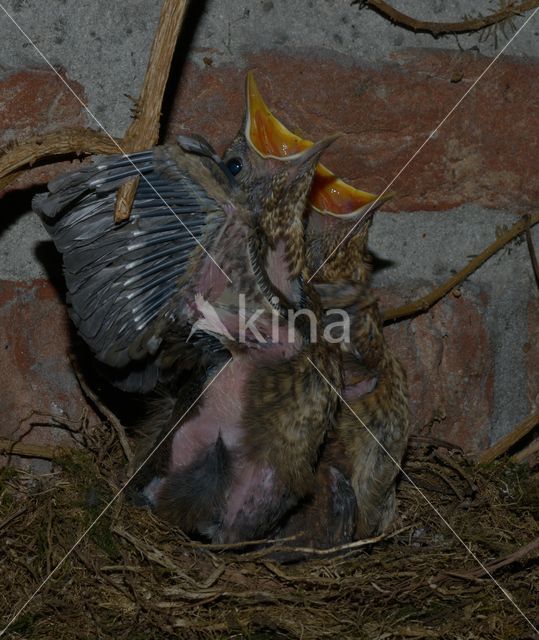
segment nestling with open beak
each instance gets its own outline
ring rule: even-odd
[[[312,366],[311,361],[340,389],[341,383],[340,356],[323,343],[311,342],[309,330],[299,321],[289,337],[287,312],[316,306],[300,277],[304,267],[303,216],[316,165],[331,138],[285,162],[273,162],[243,193],[237,189],[220,162],[194,139],[191,150],[199,149],[199,156],[172,145],[128,157],[113,157],[51,183],[49,193],[34,202],[63,257],[69,295],[70,313],[80,334],[103,364],[126,373],[119,383],[145,392],[164,380],[175,382],[174,369],[181,366],[187,335],[205,358],[199,369],[207,388],[200,401],[183,416],[187,392],[162,402],[160,432],[173,430],[166,459],[144,489],[147,498],[162,516],[186,530],[199,533],[214,541],[246,540],[267,534],[312,487],[319,450],[339,402]],[[112,215],[116,188],[140,171],[143,175],[129,222],[115,227]],[[261,309],[264,313],[242,341],[241,312],[250,315]]]
[[[302,529],[320,531],[319,544],[325,540],[328,546],[347,541],[351,531],[350,520],[356,516],[355,536],[365,537],[382,532],[392,520],[395,512],[395,480],[408,440],[409,420],[405,372],[384,339],[381,318],[376,301],[370,291],[370,257],[367,246],[368,232],[375,208],[386,199],[355,189],[338,178],[322,165],[318,165],[311,193],[305,231],[306,253],[305,280],[312,279],[325,310],[337,308],[346,311],[350,320],[350,341],[341,343],[344,359],[344,403],[338,417],[335,433],[323,458],[333,462],[320,465],[319,478],[324,486],[335,487],[328,504],[326,496],[320,499],[326,506],[317,506],[317,502],[304,511],[298,511],[279,533],[285,535]],[[256,174],[265,160],[291,157],[313,144],[291,132],[274,117],[264,103],[253,79],[249,74],[247,88],[251,108],[249,115],[249,143],[256,149],[249,170]],[[357,514],[352,513],[342,472],[349,477],[357,502]],[[335,513],[341,513],[340,524],[332,527],[326,523],[328,518],[334,521]],[[225,156],[225,163],[235,152],[235,142]],[[311,534],[309,540],[315,542],[317,537]],[[320,517],[325,507],[326,519]],[[343,453],[336,456],[334,448]]]
[[[309,154],[302,154],[286,163],[273,163],[246,191],[248,206],[253,215],[254,233],[247,239],[259,281],[275,307],[274,314],[279,326],[276,334],[261,320],[258,327],[267,340],[263,343],[226,344],[233,358],[226,369],[214,377],[209,376],[207,391],[195,416],[181,424],[174,437],[172,447],[195,447],[199,451],[189,463],[180,462],[157,490],[157,512],[186,530],[197,531],[215,541],[233,541],[261,537],[267,534],[312,487],[319,449],[336,410],[338,399],[324,384],[310,362],[315,362],[340,388],[340,357],[330,345],[310,341],[310,327],[306,329],[300,323],[289,334],[287,312],[316,306],[298,275],[303,271],[303,245],[302,218],[317,158],[330,141],[325,141]],[[239,151],[235,161],[242,162],[245,158]],[[230,251],[238,251],[231,242]],[[175,409],[173,419],[180,413]]]

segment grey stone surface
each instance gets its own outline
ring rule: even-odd
[[[340,0],[204,0],[191,2],[192,19],[189,26],[194,30],[189,57],[202,65],[202,58],[210,52],[215,64],[240,61],[243,53],[266,49],[322,48],[350,56],[351,61],[375,65],[391,58],[392,52],[409,47],[429,47],[455,50],[474,49],[487,56],[494,56],[507,40],[500,34],[497,49],[494,37],[481,42],[478,34],[436,39],[427,34],[415,34],[395,26],[371,10]],[[52,65],[65,69],[68,78],[80,83],[85,89],[88,108],[111,135],[121,135],[127,126],[133,101],[126,96],[137,96],[142,82],[161,4],[144,0],[125,0],[114,2],[98,0],[6,0],[1,5]],[[32,246],[46,238],[39,224],[26,215],[0,235],[0,279],[32,278],[43,274],[41,265],[32,258]],[[45,61],[0,7],[0,73],[15,69],[42,67]],[[482,0],[477,2],[416,0],[412,7],[404,0],[394,0],[394,6],[415,16],[438,21],[457,20],[467,14],[488,13],[497,7],[499,3]],[[539,20],[536,15],[510,46],[504,55],[539,56]],[[524,16],[513,20],[516,27],[523,23]],[[88,123],[96,126],[89,116]]]
[[[473,49],[484,55],[494,56],[507,41],[500,31],[497,43],[494,37],[480,43],[478,34],[434,39],[430,34],[416,34],[398,27],[371,10],[362,9],[346,0],[259,0],[252,2],[237,0],[214,0],[207,2],[194,42],[194,59],[196,60],[196,47],[210,47],[216,60],[230,61],[241,55],[244,50],[315,47],[349,55],[351,59],[374,64],[390,59],[393,52],[404,48],[427,47],[454,50]],[[474,17],[481,13],[487,15],[499,7],[499,3],[486,0],[471,1],[413,0],[395,0],[390,3],[396,8],[417,18],[439,22],[460,20],[467,14]],[[539,44],[537,37],[539,22],[536,17],[508,48],[508,54],[522,56],[539,56]],[[513,21],[516,29],[526,18],[518,18]]]
[[[374,286],[398,285],[403,295],[410,300],[417,298],[446,281],[496,238],[495,230],[510,227],[516,220],[513,214],[466,205],[455,210],[437,213],[379,213],[370,232],[370,246],[378,257],[391,260],[393,264],[375,273]],[[473,296],[480,287],[489,293],[490,301],[485,311],[485,318],[494,352],[495,363],[494,380],[494,404],[491,420],[491,442],[495,441],[509,431],[530,412],[525,392],[526,383],[523,362],[523,348],[527,340],[527,306],[530,296],[538,296],[526,245],[522,238],[518,238],[492,257],[465,281],[461,287],[463,294]],[[531,230],[535,246],[539,246],[539,228]]]
[[[373,251],[382,258],[391,260],[394,264],[378,272],[375,277],[375,283],[382,285],[409,283],[412,287],[422,283],[430,285],[443,283],[456,271],[464,267],[469,260],[496,239],[496,229],[500,231],[513,225],[520,218],[511,213],[486,209],[470,204],[453,210],[438,212],[389,213],[380,211],[376,214],[370,233],[370,245]],[[508,288],[529,291],[534,282],[525,244],[521,237],[491,258],[469,278],[470,283],[487,284],[497,282]],[[533,228],[532,234],[539,243],[539,229]]]
[[[31,212],[26,212],[4,230],[0,237],[0,279],[15,280],[28,280],[47,276],[43,265],[36,255],[36,249],[39,243],[48,240],[48,236],[38,218]],[[5,206],[0,204],[0,208],[5,214]]]
[[[134,0],[111,2],[88,0],[9,0],[2,3],[8,13],[51,64],[66,71],[68,78],[80,83],[85,89],[88,107],[105,128],[113,135],[121,135],[129,121],[129,110],[134,104],[126,95],[137,96],[141,87],[152,41],[159,14],[160,2],[149,2],[145,0]],[[0,72],[12,69],[43,67],[47,63],[0,8]]]

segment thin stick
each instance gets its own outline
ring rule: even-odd
[[[47,460],[51,460],[57,457],[64,448],[57,446],[52,446],[42,445],[20,442],[5,438],[0,438],[0,455],[15,455],[25,457],[46,459]]]
[[[102,403],[94,392],[93,392],[85,381],[83,375],[74,359],[71,357],[71,363],[81,389],[86,396],[101,414],[106,418],[113,428],[117,436],[127,461],[127,473],[130,478],[133,474],[135,461],[133,452],[129,443],[123,426],[115,414]]]
[[[538,549],[539,549],[539,536],[523,547],[499,560],[489,563],[487,567],[491,573],[503,567],[518,561],[524,558]],[[445,572],[442,576],[445,575],[465,579],[477,580],[482,577],[483,572],[479,568],[468,572]],[[437,577],[432,580],[436,583],[441,576],[437,576]]]
[[[242,556],[242,560],[251,559],[254,557],[261,557],[278,552],[295,553],[299,553],[307,555],[322,556],[350,551],[390,539],[412,528],[412,525],[388,533],[384,533],[370,538],[362,539],[347,543],[327,548],[305,547],[297,547],[282,545],[271,546],[264,549],[246,553]]]
[[[185,17],[189,0],[164,0],[161,11],[160,18],[153,44],[141,94],[137,107],[136,117],[129,127],[124,138],[124,150],[131,152],[143,150],[153,146],[158,142],[162,102],[179,33]],[[114,217],[116,222],[120,222],[129,218],[139,180],[138,176],[120,186],[117,194]]]
[[[530,257],[535,278],[536,283],[539,289],[539,267],[536,254],[531,235],[530,227],[529,225],[526,229],[525,233],[528,250]]]
[[[27,507],[23,507],[19,509],[19,510],[8,516],[2,521],[0,523],[0,530],[1,530],[7,526],[8,524],[22,515],[27,512]]]
[[[539,222],[539,214],[535,214],[531,216],[526,216],[498,238],[482,252],[468,263],[469,264],[451,278],[428,294],[416,300],[399,307],[384,311],[383,318],[385,323],[425,312],[477,269],[498,251],[515,238]]]
[[[30,167],[39,161],[57,156],[101,154],[110,154],[118,151],[113,141],[103,133],[84,128],[68,128],[46,135],[38,136],[21,143],[17,143],[0,152],[0,191],[4,189],[7,185],[18,177],[20,168]]]
[[[481,454],[478,460],[479,464],[486,464],[491,462],[505,453],[513,446],[535,428],[539,423],[539,410],[538,410],[521,422],[514,430]]]
[[[488,567],[492,573],[493,572],[501,568],[524,558],[533,552],[539,550],[539,536],[523,547],[501,559],[493,563],[489,563]],[[474,571],[480,575],[479,570]]]
[[[356,0],[352,4],[362,3],[399,26],[407,28],[417,32],[425,32],[435,35],[439,35],[451,33],[463,33],[477,31],[502,22],[514,16],[536,8],[539,4],[538,0],[526,0],[518,4],[511,2],[504,8],[487,16],[483,16],[455,22],[434,22],[417,19],[399,11],[383,0]]]
[[[529,445],[512,456],[512,460],[519,462],[523,462],[528,458],[539,451],[539,438],[534,439]]]

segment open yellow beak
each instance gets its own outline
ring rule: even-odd
[[[255,82],[253,75],[251,71],[247,75],[247,112],[245,128],[245,133],[248,143],[263,157],[269,157],[278,159],[291,157],[312,146],[314,142],[302,138],[294,134],[288,129],[273,115],[264,102]],[[340,179],[323,165],[318,163],[313,185],[309,198],[310,204],[319,212],[332,215],[342,215],[348,217],[353,217],[361,213],[376,200],[378,196],[355,188]],[[378,199],[380,203],[392,196],[388,194]]]

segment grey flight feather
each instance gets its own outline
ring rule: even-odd
[[[154,358],[162,337],[152,334],[152,322],[162,332],[164,322],[154,322],[162,317],[178,288],[177,282],[187,270],[191,256],[204,237],[208,214],[221,212],[220,206],[197,180],[177,162],[178,155],[169,153],[167,147],[157,147],[153,150],[124,156],[111,156],[71,174],[53,180],[48,186],[50,192],[35,196],[33,206],[63,257],[71,317],[81,336],[98,359],[109,368],[123,369],[118,386],[131,390],[148,391],[157,381],[158,364]],[[119,224],[113,222],[116,190],[122,183],[141,174],[129,221]],[[138,359],[137,371],[130,375],[125,371]]]

